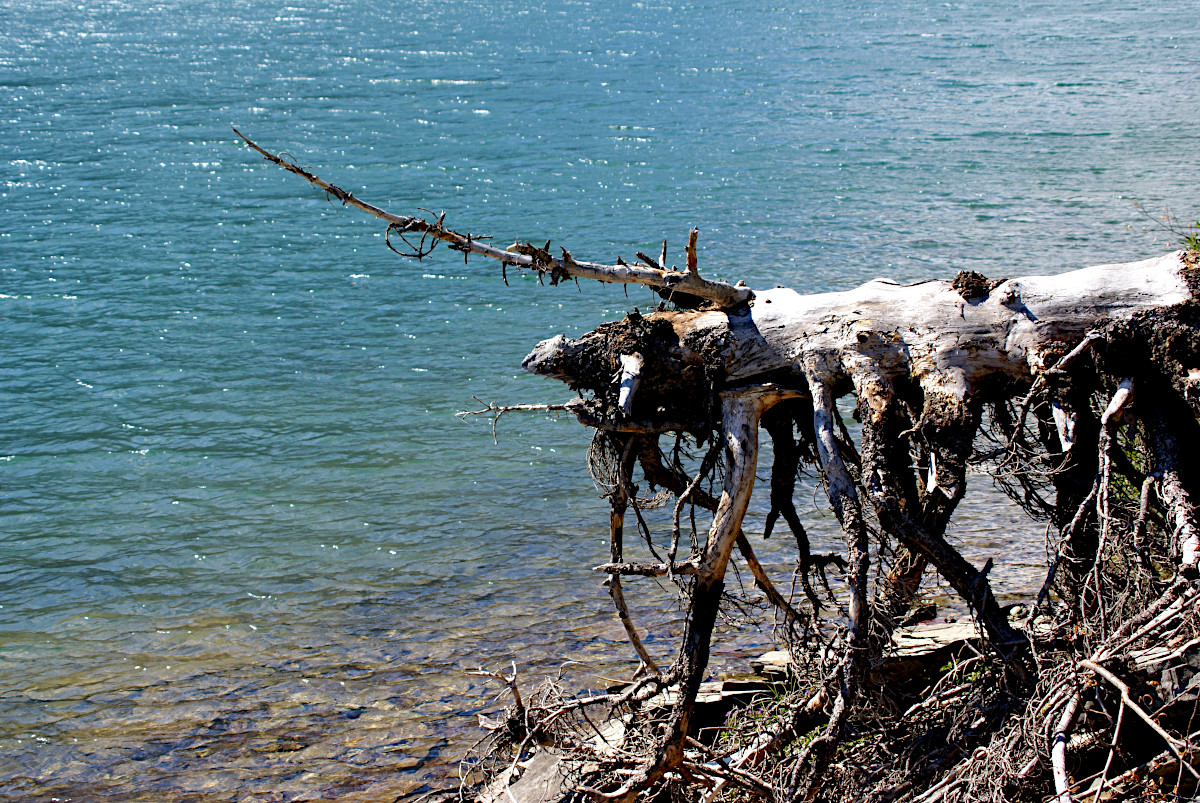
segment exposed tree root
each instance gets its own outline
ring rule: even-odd
[[[992,281],[976,274],[904,287],[881,279],[850,291],[805,297],[783,288],[759,293],[699,277],[693,229],[683,272],[667,268],[667,249],[634,265],[589,263],[524,242],[503,251],[435,220],[390,214],[249,142],[257,152],[343,201],[383,219],[411,256],[426,257],[436,241],[549,277],[651,285],[675,306],[605,324],[573,341],[561,336],[539,343],[523,367],[563,381],[580,395],[561,408],[597,431],[589,468],[610,503],[609,593],[640,664],[639,676],[624,689],[577,701],[553,685],[521,698],[491,737],[477,771],[505,786],[535,745],[567,755],[574,774],[554,799],[641,800],[1092,801],[1194,795],[1200,783],[1194,736],[1200,729],[1200,519],[1200,473],[1191,457],[1200,453],[1200,258],[1192,252],[1047,276]],[[710,729],[697,728],[697,701],[721,613],[748,606],[724,581],[736,546],[795,658],[791,689]],[[1048,522],[1047,580],[1024,616],[1011,620],[988,578],[993,561],[973,566],[945,536],[973,468],[986,470],[1032,517]],[[946,580],[973,615],[983,638],[977,655],[947,664],[936,678],[884,676],[880,670],[898,623],[909,614],[931,569]],[[667,576],[680,587],[688,611],[679,650],[670,667],[658,668],[629,617],[623,579]],[[795,539],[800,595],[783,594],[757,559],[743,526],[755,479],[760,427],[775,445],[765,537],[783,520]],[[804,471],[819,477],[844,537],[840,554],[815,555],[793,496]],[[836,404],[851,396],[860,433],[854,438]],[[671,504],[670,526],[651,527],[650,504]],[[624,523],[632,508],[644,543],[625,544]],[[517,693],[515,675],[492,675]],[[486,406],[493,418],[520,407]],[[638,471],[654,497],[639,497]]]
[[[720,465],[710,450],[694,471],[666,459],[655,434],[644,436],[636,452],[645,480],[675,496],[671,545],[679,549],[686,506],[718,511],[705,544],[688,559],[651,566],[687,582],[689,619],[679,657],[665,677],[679,689],[646,758],[605,764],[580,788],[599,800],[753,798],[783,800],[1031,800],[1054,796],[1061,802],[1132,795],[1130,770],[1139,762],[1175,762],[1174,789],[1190,789],[1192,718],[1180,714],[1189,697],[1183,687],[1167,689],[1152,673],[1200,662],[1200,623],[1192,612],[1198,546],[1194,481],[1181,450],[1200,445],[1194,413],[1180,393],[1151,406],[1133,388],[1154,387],[1156,400],[1172,395],[1160,366],[1115,361],[1115,343],[1130,335],[1094,325],[1026,390],[1016,382],[988,398],[933,372],[918,378],[860,356],[803,365],[803,379],[730,387],[710,438],[726,445]],[[783,611],[798,655],[798,691],[779,700],[764,720],[737,719],[704,749],[730,758],[707,776],[686,735],[725,587],[718,579],[736,543],[769,603]],[[999,604],[984,568],[973,567],[945,538],[946,528],[966,489],[968,466],[982,458],[1033,516],[1048,518],[1059,533],[1041,603],[1017,627]],[[788,600],[769,581],[739,529],[753,474],[746,470],[758,426],[773,438],[769,527],[783,520],[796,538],[798,566],[807,580],[816,562],[794,502],[795,478],[808,465],[817,473],[846,536],[839,595],[847,618],[832,621],[810,582],[799,600]],[[877,685],[870,671],[884,656],[891,630],[914,602],[927,565],[944,577],[973,611],[990,649],[923,689]],[[850,391],[856,399],[861,438],[851,440],[834,400]],[[1023,434],[1010,405],[1027,407],[1039,424],[1033,440]],[[702,487],[723,467],[724,489],[719,502]],[[1160,643],[1173,648],[1169,656],[1148,664],[1147,651]],[[887,557],[891,565],[877,567],[872,599],[872,564]],[[821,622],[837,627],[832,639],[822,634]],[[979,451],[989,437],[1003,448]]]

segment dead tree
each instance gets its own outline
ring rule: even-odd
[[[928,566],[941,575],[970,607],[986,638],[992,679],[1008,701],[967,729],[962,748],[912,752],[914,777],[886,787],[887,769],[854,775],[861,794],[880,799],[953,799],[989,784],[990,796],[1019,798],[1051,783],[1063,803],[1075,794],[1067,768],[1068,747],[1088,695],[1101,700],[1087,676],[1121,696],[1103,778],[1116,777],[1114,758],[1131,697],[1110,662],[1187,620],[1198,591],[1200,469],[1187,457],[1200,451],[1200,270],[1195,253],[1183,251],[1135,263],[1096,266],[1054,275],[989,280],[975,273],[906,285],[879,279],[849,291],[805,296],[785,288],[757,291],[701,277],[696,260],[696,229],[688,236],[685,270],[670,268],[666,252],[609,265],[577,260],[568,250],[518,242],[505,249],[446,227],[444,218],[395,216],[246,141],[265,158],[386,222],[389,247],[413,257],[426,257],[438,243],[558,282],[582,279],[649,285],[665,299],[659,310],[604,324],[576,340],[558,337],[539,343],[524,361],[525,370],[562,380],[579,395],[565,407],[596,432],[592,466],[611,502],[610,592],[644,668],[641,681],[603,705],[625,704],[673,688],[670,715],[634,750],[628,749],[579,783],[577,793],[597,800],[631,801],[686,787],[693,798],[730,783],[752,797],[838,799],[820,786],[846,737],[870,717],[871,675],[895,625],[908,611]],[[795,630],[820,634],[825,664],[773,729],[749,739],[719,766],[696,759],[691,720],[736,546],[769,600]],[[1014,622],[996,600],[986,568],[972,565],[944,537],[973,465],[984,465],[1026,510],[1049,519],[1055,532],[1045,585],[1024,621]],[[755,477],[761,427],[775,440],[770,523],[782,517],[796,538],[805,598],[793,601],[777,589],[757,561],[742,528]],[[677,578],[689,596],[685,629],[675,663],[660,670],[647,655],[624,603],[621,577],[650,574]],[[628,561],[622,536],[630,508],[644,529],[633,475],[639,468],[645,480],[676,499],[667,556],[652,564]],[[797,470],[806,464],[818,472],[845,537],[843,555],[813,556],[791,498]],[[697,506],[713,512],[706,535],[680,560],[681,514]],[[844,592],[823,604],[811,583],[833,567],[844,574]],[[853,396],[862,434],[854,444],[835,405],[841,397]],[[1180,768],[1187,764],[1187,732],[1162,736]],[[691,474],[677,454],[682,441],[708,452]],[[570,705],[564,702],[532,729],[547,738]],[[772,777],[747,771],[774,751]],[[720,495],[707,493],[703,481],[722,475]],[[1030,756],[1020,769],[995,756]]]

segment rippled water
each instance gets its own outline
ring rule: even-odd
[[[448,209],[450,224],[499,237],[552,238],[580,256],[610,260],[701,227],[701,269],[758,286],[785,284],[807,291],[848,287],[879,274],[907,281],[969,268],[998,277],[1146,256],[1163,246],[1125,226],[1139,223],[1131,199],[1193,215],[1199,90],[1194,8],[1174,3],[781,3],[721,0],[694,5],[558,1],[29,3],[0,1],[0,568],[0,795],[13,799],[394,799],[442,775],[473,734],[473,712],[492,705],[494,690],[462,670],[516,659],[531,682],[571,658],[566,679],[581,688],[628,669],[622,636],[590,567],[606,558],[603,507],[583,470],[587,433],[571,420],[505,418],[494,446],[486,422],[454,419],[473,399],[563,401],[565,389],[518,372],[522,356],[542,337],[584,331],[652,297],[609,287],[546,288],[443,253],[419,265],[385,250],[379,225],[342,210],[237,144],[229,124],[391,209]],[[1039,532],[991,496],[971,503],[959,529],[977,556],[1004,554],[1012,593],[1040,557]],[[658,632],[650,647],[668,655],[674,611],[651,596],[639,618]],[[828,519],[813,520],[818,537],[834,537]],[[737,643],[722,642],[721,657],[736,661]]]

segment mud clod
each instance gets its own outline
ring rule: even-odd
[[[977,272],[964,270],[957,273],[951,284],[952,288],[959,292],[964,300],[971,301],[987,297],[993,289],[1008,280],[1006,279],[991,280]]]

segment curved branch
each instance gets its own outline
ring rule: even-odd
[[[784,615],[797,624],[804,625],[809,624],[809,618],[803,615],[793,607],[787,598],[775,587],[765,569],[759,561],[754,553],[750,543],[743,533],[739,532],[736,543],[751,573],[756,585],[773,605],[783,611]]]
[[[628,491],[629,486],[628,478],[635,456],[633,451],[634,439],[630,438],[626,443],[618,466],[619,478],[611,497],[610,522],[610,555],[613,563],[621,563],[623,548],[623,528],[626,509],[630,501]],[[614,573],[609,577],[608,588],[616,610],[630,642],[642,663],[656,675],[660,673],[659,668],[646,649],[630,617],[623,593],[620,573]]]
[[[1157,491],[1166,508],[1167,522],[1173,533],[1179,560],[1178,569],[1181,577],[1194,580],[1200,572],[1200,524],[1197,520],[1197,508],[1189,481],[1193,478],[1184,473],[1190,463],[1186,456],[1190,447],[1194,447],[1196,424],[1188,421],[1181,404],[1176,403],[1173,410],[1164,409],[1165,403],[1147,405],[1140,413],[1153,449],[1153,473],[1158,484]]]
[[[788,792],[793,798],[802,793],[800,786],[801,774],[810,763],[808,786],[812,788],[828,765],[842,737],[849,709],[859,690],[869,641],[870,605],[867,599],[867,588],[870,563],[867,529],[855,483],[840,454],[834,428],[839,419],[833,391],[834,376],[810,368],[807,378],[813,405],[813,423],[819,463],[826,479],[828,499],[843,528],[847,548],[848,580],[850,587],[849,619],[845,647],[837,673],[839,682],[827,726],[822,733],[802,750],[788,778]]]

